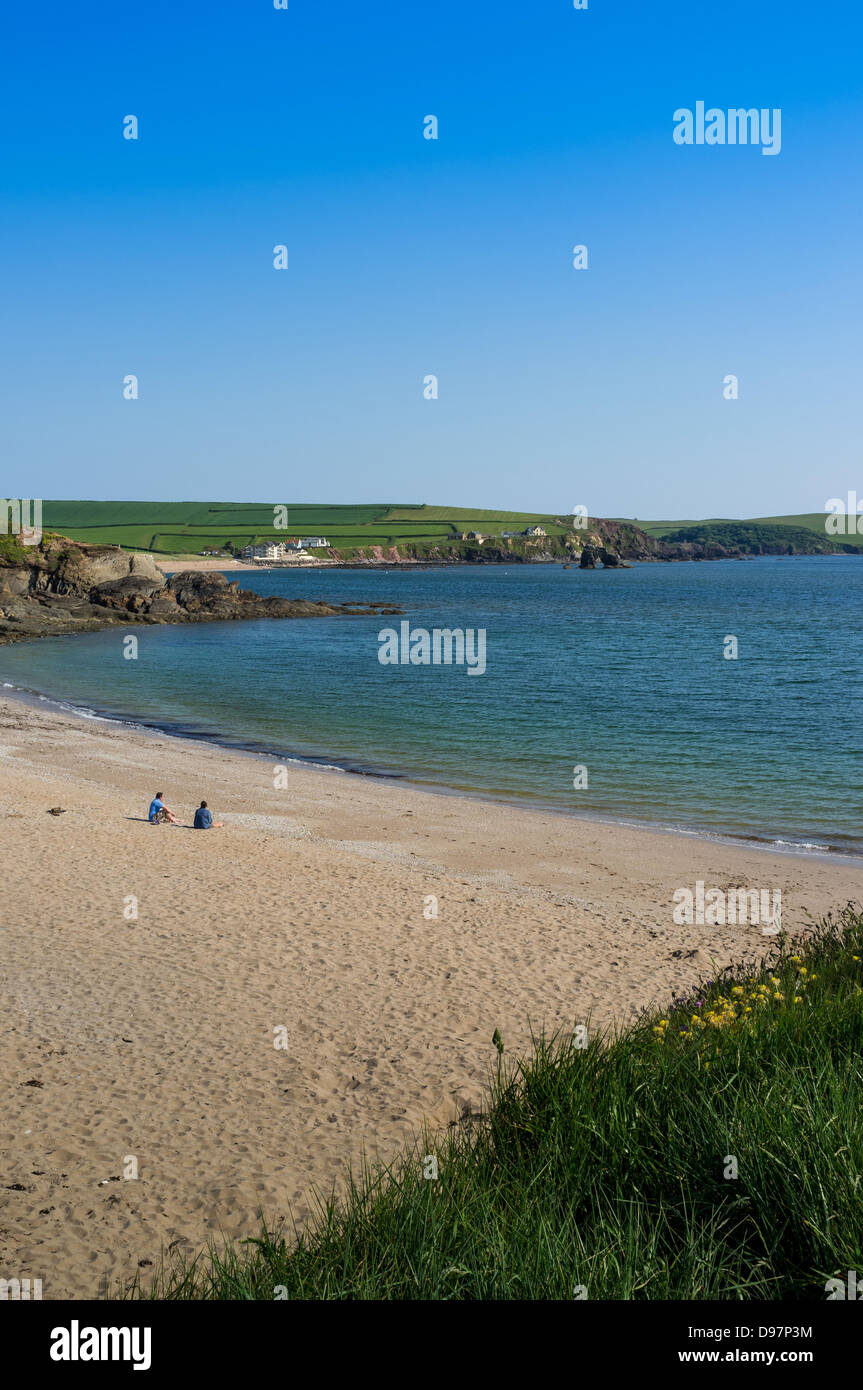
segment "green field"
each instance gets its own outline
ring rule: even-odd
[[[398,504],[328,505],[288,503],[288,528],[275,529],[273,505],[249,503],[72,501],[52,500],[43,502],[43,527],[89,544],[109,544],[161,554],[194,555],[205,549],[238,548],[255,541],[321,533],[341,552],[352,553],[374,546],[417,545],[458,544],[461,532],[477,531],[498,536],[502,530],[522,531],[529,524],[542,524],[550,535],[566,534],[566,518],[539,514]]]
[[[789,516],[764,517],[754,519],[762,524],[787,525],[798,526],[815,531],[821,535],[825,534],[825,521],[827,514],[822,512]],[[852,534],[841,536],[829,536],[830,539],[855,546],[857,548],[863,548],[863,535]]]

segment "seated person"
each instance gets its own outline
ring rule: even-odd
[[[179,823],[173,812],[165,806],[162,800],[163,792],[157,792],[149,808],[148,817],[150,824],[168,823],[175,824]]]
[[[199,808],[195,811],[194,820],[194,829],[222,828],[223,822],[214,822],[206,801],[202,801]]]

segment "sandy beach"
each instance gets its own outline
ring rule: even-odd
[[[336,566],[338,562],[331,558],[311,558],[289,562],[277,562],[272,565],[251,561],[245,561],[222,558],[167,556],[153,555],[154,563],[167,575],[182,572],[199,572],[246,573],[266,571],[270,569],[289,569],[294,570],[319,569]]]
[[[153,555],[153,559],[158,568],[168,575],[183,571],[208,572],[215,571],[227,573],[236,571],[237,573],[250,572],[261,569],[261,566],[253,562],[245,562],[227,558],[215,558]]]
[[[210,1237],[256,1234],[259,1216],[307,1218],[315,1199],[365,1156],[391,1159],[424,1121],[443,1126],[480,1105],[498,1027],[510,1052],[529,1047],[530,1028],[618,1023],[734,959],[755,959],[766,947],[758,927],[679,926],[673,922],[673,893],[682,886],[781,888],[784,926],[801,931],[807,917],[863,897],[863,867],[842,857],[800,857],[416,790],[408,785],[292,766],[279,790],[269,760],[6,700],[0,704],[0,824],[3,833],[1,1066],[6,1089],[0,1131],[0,1276],[42,1278],[44,1298],[85,1298],[154,1272],[163,1254],[200,1249]],[[147,825],[147,805],[159,789],[184,827]],[[203,796],[226,828],[200,835],[186,827]]]

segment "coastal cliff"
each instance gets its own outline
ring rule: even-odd
[[[672,562],[735,559],[751,555],[829,554],[848,549],[801,527],[759,526],[747,522],[684,527],[662,538],[649,534],[633,522],[591,517],[583,530],[572,526],[562,534],[520,534],[508,536],[493,534],[433,542],[404,540],[385,546],[377,544],[345,551],[332,544],[326,552],[330,560],[353,565],[438,564],[519,564],[563,562],[584,568],[617,568],[629,562]]]
[[[262,618],[291,618],[401,612],[396,606],[377,604],[334,605],[323,602],[260,596],[215,572],[182,571],[167,579],[148,554],[129,553],[112,546],[86,546],[63,537],[45,536],[38,546],[24,546],[14,537],[0,537],[0,644],[26,639],[137,623],[158,624]]]

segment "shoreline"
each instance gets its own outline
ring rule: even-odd
[[[782,891],[782,927],[806,933],[811,919],[863,897],[863,868],[841,857],[798,856],[430,792],[410,785],[290,764],[286,786],[277,786],[266,758],[0,698],[0,816],[4,833],[2,1035],[0,1053],[8,1100],[0,1120],[0,1154],[7,1177],[0,1193],[0,1264],[43,1279],[44,1299],[94,1297],[106,1279],[116,1288],[154,1273],[163,1254],[199,1251],[209,1239],[257,1236],[260,1217],[308,1219],[316,1192],[340,1191],[350,1166],[393,1159],[423,1127],[442,1128],[479,1109],[496,1055],[491,1036],[498,1028],[511,1055],[529,1051],[533,1032],[616,1027],[736,961],[759,961],[772,942],[757,926],[680,925],[673,920],[674,892],[695,885]],[[179,827],[147,825],[147,803],[157,789],[182,820]],[[192,809],[204,797],[225,829],[189,834]],[[138,1166],[136,1181],[123,1180],[130,1155]]]
[[[158,555],[154,552],[130,552],[147,554],[166,575],[189,571],[218,571],[226,574],[241,573],[334,569],[347,570],[377,570],[389,572],[459,568],[530,567],[540,566],[581,570],[577,559],[568,561],[561,557],[529,559],[514,554],[500,559],[481,559],[474,556],[469,559],[436,558],[430,559],[370,559],[356,560],[327,557],[292,562],[264,563],[196,556],[188,558]],[[860,558],[863,554],[863,547],[851,551],[847,550],[767,554],[745,553],[716,556],[643,556],[624,560],[622,564],[611,568],[633,568],[643,564],[688,564],[748,561],[763,559]],[[602,573],[606,567],[600,563],[594,571],[589,567],[582,572]]]
[[[338,761],[337,755],[302,755],[233,741],[228,735],[209,734],[144,719],[131,713],[116,714],[90,706],[83,706],[65,698],[25,689],[0,680],[0,700],[9,699],[37,709],[41,707],[85,721],[99,721],[146,736],[167,737],[202,745],[246,757],[281,761],[298,768],[362,778],[446,797],[461,797],[483,806],[498,806],[562,817],[599,826],[615,826],[765,852],[809,859],[813,857],[863,866],[863,852],[837,846],[768,838],[731,832],[711,831],[703,827],[625,818],[614,813],[566,808],[552,802],[522,798],[515,793],[495,795],[476,788],[453,787],[447,784],[420,780],[409,773],[388,772],[369,766],[347,766]]]

